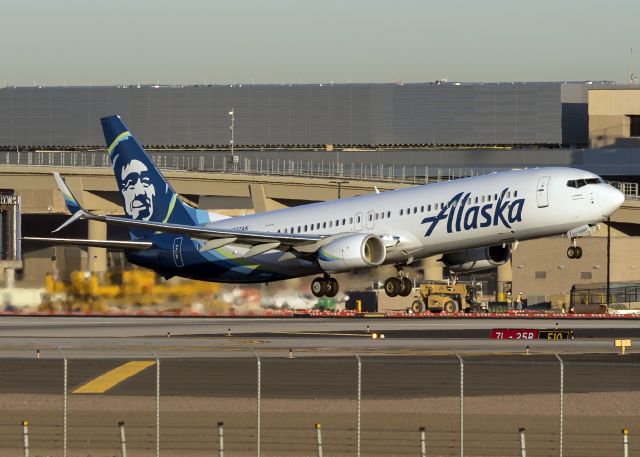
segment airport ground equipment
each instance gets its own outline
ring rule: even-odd
[[[411,289],[410,295],[389,297],[386,293],[384,288],[376,288],[371,290],[347,292],[346,309],[361,312],[371,313],[389,311],[404,311],[410,313],[421,313],[427,311],[452,313],[461,311],[468,312],[479,312],[484,311],[488,309],[478,301],[480,292],[480,283],[467,282],[435,281],[429,281]]]
[[[426,310],[433,312],[443,312],[452,313],[461,311],[472,312],[487,311],[477,300],[479,289],[477,284],[469,282],[461,282],[453,283],[449,281],[431,281],[420,284],[419,289],[420,299],[412,301],[411,310],[414,312],[422,312]]]
[[[189,308],[194,301],[206,303],[211,306],[218,305],[212,301],[219,291],[219,284],[190,280],[184,280],[173,282],[159,282],[154,272],[149,270],[134,269],[107,275],[102,279],[99,274],[83,271],[75,271],[71,273],[69,281],[63,281],[50,274],[45,277],[45,292],[40,311],[61,311],[106,312],[111,308],[160,306],[175,309]]]

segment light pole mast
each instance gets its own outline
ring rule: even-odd
[[[234,172],[237,171],[237,167],[238,159],[234,153],[234,142],[235,144],[234,135],[234,124],[235,120],[234,113],[234,107],[227,113],[230,117],[230,142],[231,158]]]
[[[230,117],[230,136],[231,134],[230,141],[230,146],[232,158],[234,155],[234,120],[235,122],[234,113],[234,109],[232,108],[228,113]]]

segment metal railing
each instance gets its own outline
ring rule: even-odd
[[[487,174],[508,169],[504,168],[431,167],[426,166],[327,160],[312,160],[276,158],[248,157],[237,155],[232,156],[226,152],[153,152],[147,152],[160,169],[193,172],[211,172],[282,176],[293,176],[390,182],[410,184],[444,181]],[[6,151],[0,154],[0,165],[17,165],[69,167],[110,167],[108,155],[102,151]],[[640,199],[639,183],[611,181],[610,184],[624,193],[627,199]]]

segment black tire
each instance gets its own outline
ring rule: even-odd
[[[583,252],[581,247],[580,246],[576,246],[575,249],[575,257],[576,259],[580,259],[582,256]]]
[[[339,290],[339,286],[338,282],[334,278],[330,278],[330,279],[326,281],[327,285],[326,294],[324,294],[328,297],[335,297],[337,294]]]
[[[570,259],[575,259],[576,257],[576,247],[572,246],[570,246],[567,250],[567,257]]]
[[[406,297],[410,295],[413,289],[413,284],[411,280],[409,278],[403,277],[400,281],[400,290],[397,294],[403,297]]]
[[[398,295],[401,288],[401,285],[400,280],[394,277],[390,277],[385,281],[384,285],[384,289],[386,293],[389,297],[394,297]]]
[[[322,278],[315,278],[311,284],[311,291],[314,296],[319,298],[325,296],[328,289],[328,285],[326,281]]]
[[[411,311],[414,313],[421,313],[425,311],[425,307],[424,303],[420,300],[414,300],[411,306]]]
[[[450,301],[445,302],[443,306],[443,311],[447,313],[454,313],[458,311],[459,307],[458,308],[458,303],[452,300],[448,300]]]

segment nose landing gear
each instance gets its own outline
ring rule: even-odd
[[[572,244],[567,250],[567,257],[570,259],[580,259],[582,256],[582,249],[581,247],[576,245],[576,238],[572,239]]]
[[[324,277],[319,277],[314,279],[311,284],[311,290],[312,294],[316,297],[334,297],[338,293],[339,287],[338,281],[326,274],[325,273]]]
[[[391,277],[386,280],[384,284],[384,289],[386,294],[390,297],[400,296],[405,297],[411,294],[413,287],[413,283],[409,278],[405,277],[402,268],[396,266],[397,270],[397,277]]]

